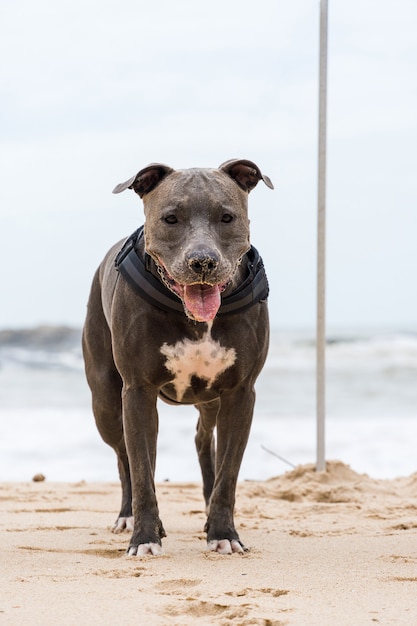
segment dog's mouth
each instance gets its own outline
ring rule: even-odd
[[[212,285],[204,283],[184,284],[180,284],[171,277],[163,264],[159,261],[157,265],[159,273],[165,285],[180,298],[183,304],[186,314],[192,319],[199,322],[209,322],[214,319],[221,305],[221,294],[229,283],[224,283]]]

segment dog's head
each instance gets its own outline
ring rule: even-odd
[[[221,304],[221,294],[232,281],[243,256],[249,248],[248,194],[261,179],[273,190],[273,185],[268,177],[263,175],[257,165],[250,161],[233,159],[224,163],[217,169],[196,168],[181,170],[175,170],[163,164],[152,164],[143,169],[127,181],[116,186],[112,193],[119,193],[127,188],[132,189],[143,199],[145,215],[145,250],[155,261],[165,284],[182,299],[186,314],[194,320],[207,322],[213,320]]]

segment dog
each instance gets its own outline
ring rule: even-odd
[[[254,384],[265,362],[269,341],[269,328],[267,304],[268,284],[262,260],[249,240],[248,195],[261,179],[272,190],[271,180],[252,161],[232,159],[215,169],[199,168],[176,170],[163,164],[151,164],[114,189],[113,194],[132,188],[144,201],[145,224],[129,238],[112,247],[97,270],[92,283],[82,341],[86,375],[92,394],[93,411],[100,436],[116,452],[122,489],[121,509],[113,528],[115,534],[127,530],[132,532],[127,555],[162,554],[162,539],[166,534],[159,516],[154,480],[158,426],[157,397],[173,404],[193,404],[199,412],[195,441],[202,475],[207,516],[206,527],[208,549],[223,554],[247,551],[234,526],[235,493],[239,470],[251,427],[255,398]]]

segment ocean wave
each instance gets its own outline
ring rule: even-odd
[[[13,348],[23,347],[27,349],[61,350],[70,348],[80,344],[81,338],[81,329],[65,326],[60,326],[44,325],[31,328],[17,329],[6,329],[0,330],[0,348],[14,347]]]
[[[78,370],[82,368],[81,329],[64,326],[40,326],[27,329],[14,329],[0,330],[0,366],[5,367],[18,367],[42,369],[74,369]]]
[[[330,335],[326,341],[326,362],[328,370],[339,371],[356,371],[369,370],[378,371],[407,370],[417,371],[417,332],[370,333]],[[316,365],[315,338],[294,334],[288,334],[272,332],[269,356],[266,364],[267,368],[283,371],[307,372],[315,370]]]

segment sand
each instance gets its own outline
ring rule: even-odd
[[[161,517],[168,535],[163,544],[164,556],[126,557],[128,535],[113,535],[109,530],[118,510],[120,491],[119,484],[97,483],[68,484],[44,482],[8,483],[0,486],[1,530],[0,624],[15,625],[166,625],[238,625],[357,626],[375,624],[411,626],[417,624],[417,475],[385,481],[358,474],[341,462],[329,462],[327,473],[316,473],[313,466],[301,466],[292,471],[264,482],[245,482],[238,485],[236,521],[241,537],[250,549],[247,554],[224,556],[207,552],[203,528],[205,519],[200,485],[162,483],[157,486]]]

